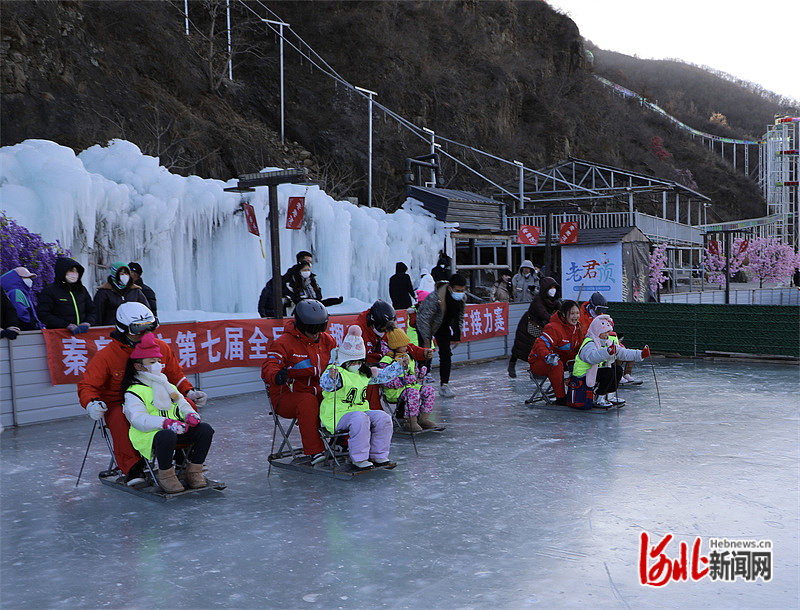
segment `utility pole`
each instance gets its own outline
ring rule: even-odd
[[[372,121],[373,117],[373,97],[377,95],[377,93],[373,91],[359,87],[355,87],[356,90],[368,95],[368,206],[372,208],[372,169],[373,147],[373,125]]]

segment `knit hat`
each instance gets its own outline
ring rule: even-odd
[[[586,336],[594,340],[596,346],[600,347],[604,346],[601,342],[600,335],[603,333],[613,331],[613,320],[609,315],[601,314],[594,318],[588,328]]]
[[[411,342],[406,333],[402,329],[396,328],[389,331],[385,334],[385,338],[390,349],[394,350],[410,344]]]
[[[339,364],[350,361],[357,360],[364,360],[366,357],[366,350],[362,335],[362,331],[359,326],[353,325],[348,328],[347,336],[346,334],[341,345],[338,350],[337,360]]]
[[[37,277],[35,273],[30,272],[27,268],[21,266],[13,269],[22,278],[33,278]]]
[[[155,340],[155,337],[153,333],[146,333],[138,344],[137,343],[130,355],[130,359],[158,358],[162,358],[162,354],[160,349]]]

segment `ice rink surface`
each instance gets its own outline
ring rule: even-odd
[[[92,427],[88,418],[4,430],[1,437],[0,605],[4,608],[340,608],[476,608],[797,607],[800,577],[798,367],[787,365],[659,359],[655,363],[661,397],[660,410],[650,367],[638,365],[635,374],[646,383],[619,393],[628,403],[619,413],[564,412],[525,406],[532,387],[519,364],[517,380],[507,378],[505,360],[454,368],[452,386],[458,394],[453,400],[437,397],[436,418],[447,426],[446,433],[417,436],[418,458],[409,439],[396,435],[391,448],[399,467],[343,481],[273,468],[268,480],[266,468],[273,428],[261,393],[211,401],[201,414],[217,431],[207,463],[210,477],[227,482],[227,490],[203,497],[182,497],[161,505],[102,485],[96,474],[108,465],[108,451],[96,433],[80,486],[74,484]],[[672,533],[663,555],[678,560],[680,543],[702,538],[700,555],[709,556],[708,538],[772,541],[772,580],[722,582],[706,576],[656,587],[640,585],[640,535],[649,533],[651,547]],[[656,577],[658,558],[646,557],[646,568]]]

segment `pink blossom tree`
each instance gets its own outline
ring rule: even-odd
[[[656,246],[650,255],[649,260],[649,283],[651,292],[655,294],[667,280],[668,276],[663,272],[666,266],[667,260],[666,254],[667,244],[663,243]]]
[[[765,238],[756,238],[751,241],[746,253],[749,260],[749,269],[753,276],[759,280],[759,286],[763,287],[763,282],[776,283],[785,281],[793,274],[795,269],[800,263],[800,257],[789,245],[781,243],[777,238],[769,237]]]
[[[722,243],[715,243],[710,242],[704,251],[704,258],[703,262],[706,273],[706,278],[709,283],[716,284],[721,286],[725,284],[725,280],[726,258],[722,249]],[[744,267],[749,249],[747,241],[742,238],[735,238],[731,247],[731,257],[729,275],[731,278]]]

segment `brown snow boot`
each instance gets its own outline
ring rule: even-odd
[[[184,491],[185,489],[180,482],[176,475],[174,466],[166,470],[158,470],[156,473],[156,478],[159,484],[166,493],[178,493]]]
[[[208,482],[202,474],[203,464],[188,463],[186,470],[186,479],[187,483],[190,488],[201,488],[207,486]]]
[[[418,424],[418,419],[416,415],[412,417],[407,417],[405,420],[405,429],[409,432],[415,433],[420,432],[424,429]]]
[[[418,422],[419,426],[423,429],[431,429],[436,428],[436,424],[430,418],[431,413],[421,412],[418,418]]]

